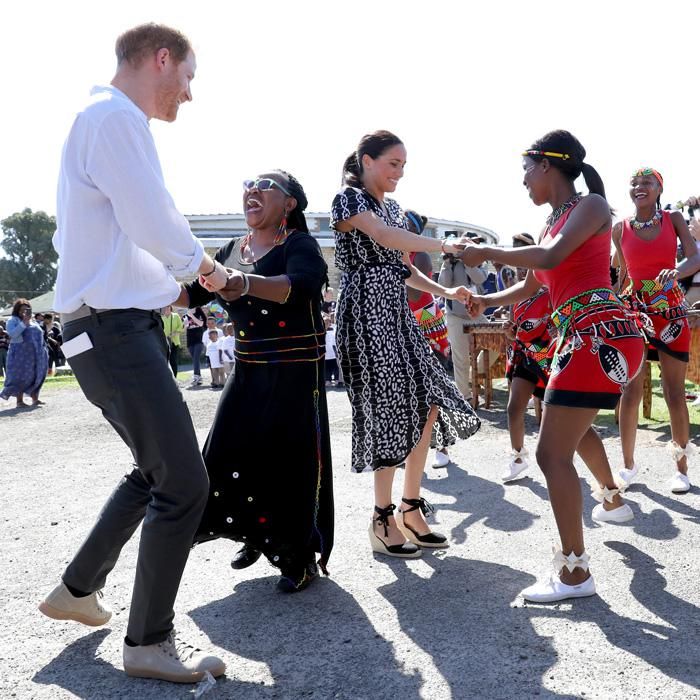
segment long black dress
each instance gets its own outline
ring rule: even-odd
[[[331,455],[324,376],[325,333],[321,313],[321,289],[328,271],[317,243],[308,233],[292,232],[285,241],[251,265],[240,260],[240,239],[234,239],[218,251],[215,258],[227,267],[262,276],[287,275],[292,286],[287,302],[281,304],[246,295],[231,303],[213,295],[196,282],[186,285],[192,307],[203,305],[216,298],[228,312],[235,328],[235,370],[223,391],[203,453],[210,480],[210,496],[195,543],[222,537],[245,542],[264,553],[273,565],[292,575],[314,558],[314,552],[320,553],[320,563],[324,569],[333,545],[333,503]]]
[[[349,391],[353,418],[352,441],[352,471],[360,472],[401,465],[420,440],[432,405],[440,407],[431,438],[432,447],[443,447],[470,436],[480,428],[480,421],[434,355],[418,326],[408,304],[405,281],[411,272],[402,261],[402,252],[384,247],[358,229],[347,232],[337,231],[337,224],[363,212],[372,212],[389,226],[407,228],[405,215],[396,201],[386,198],[383,207],[366,190],[346,186],[333,200],[330,226],[336,229],[335,265],[342,271],[336,317],[336,340],[343,376]]]

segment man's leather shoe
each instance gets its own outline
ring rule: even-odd
[[[236,570],[244,569],[254,564],[261,557],[261,552],[253,547],[246,544],[235,555],[231,562],[231,567]]]

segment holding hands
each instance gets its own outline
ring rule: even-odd
[[[468,305],[468,310],[471,317],[474,318],[482,314],[487,307],[486,301],[482,295],[471,294],[470,299]]]
[[[224,288],[218,290],[218,294],[225,300],[230,302],[239,299],[247,290],[246,278],[243,272],[229,268],[224,268],[228,276]]]
[[[199,275],[199,283],[206,289],[211,292],[217,292],[226,286],[228,279],[228,273],[226,268],[217,261],[214,261],[214,267],[210,272]]]
[[[470,239],[466,236],[462,236],[461,238],[450,243],[447,242],[448,239],[444,239],[441,246],[443,253],[454,255],[460,255],[461,253],[469,244]]]
[[[485,247],[474,243],[469,243],[461,253],[460,258],[465,265],[469,267],[477,267],[482,264],[488,259],[487,255],[487,251]]]
[[[468,305],[473,294],[464,286],[458,286],[460,287],[449,288],[445,288],[444,295],[445,298],[457,301],[463,304]]]

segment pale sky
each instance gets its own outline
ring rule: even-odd
[[[308,194],[310,211],[327,211],[339,184],[341,165],[363,134],[384,127],[403,139],[409,155],[406,171],[394,197],[404,206],[434,217],[466,221],[489,227],[506,239],[518,231],[538,232],[548,211],[533,206],[522,184],[521,151],[552,128],[569,128],[588,149],[587,161],[602,174],[611,204],[623,214],[630,213],[627,185],[631,171],[644,164],[657,168],[665,177],[664,203],[700,194],[697,91],[700,74],[696,34],[700,18],[699,3],[638,1],[420,2],[409,0],[199,2],[127,0],[115,2],[2,2],[0,55],[4,85],[0,125],[0,219],[26,207],[55,213],[55,190],[61,147],[74,114],[94,84],[109,82],[115,71],[114,42],[119,32],[143,21],[165,22],[185,32],[194,44],[198,63],[191,104],[183,105],[175,124],[151,122],[168,187],[183,214],[241,212],[241,180],[272,168],[284,168],[299,178]]]

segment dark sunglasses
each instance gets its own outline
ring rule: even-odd
[[[243,185],[245,190],[248,191],[255,189],[262,191],[267,191],[271,189],[276,189],[288,196],[292,196],[288,190],[282,185],[276,181],[270,178],[260,178],[253,180],[244,180]]]

